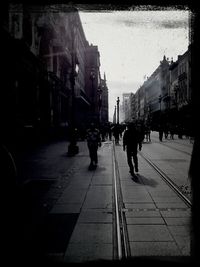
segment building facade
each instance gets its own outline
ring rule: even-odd
[[[150,77],[145,80],[143,84],[135,93],[131,95],[131,101],[126,100],[124,109],[126,114],[125,121],[136,120],[140,120],[144,122],[144,124],[151,124],[152,129],[158,130],[159,125],[171,125],[175,128],[183,129],[184,132],[191,132],[192,127],[191,124],[192,106],[191,79],[191,51],[189,46],[188,49],[183,55],[179,55],[176,62],[170,61],[164,56],[160,64]],[[130,108],[132,112],[128,112]]]
[[[101,82],[100,69],[100,55],[98,49],[98,47],[91,44],[90,46],[89,44],[86,50],[85,71],[85,76],[86,92],[90,101],[91,104],[90,109],[90,115],[88,119],[90,121],[94,121],[95,123],[99,123],[100,121],[100,111],[99,107],[100,103]]]
[[[93,115],[98,121],[100,117],[100,94],[101,90],[100,63],[100,56],[97,46],[89,45],[84,33],[78,12],[75,8],[67,8],[63,11],[57,11],[52,7],[47,5],[43,7],[35,5],[15,4],[9,4],[4,23],[2,49],[4,53],[2,60],[4,67],[5,91],[2,96],[4,100],[2,107],[2,111],[7,111],[7,116],[3,116],[2,120],[5,124],[5,128],[9,132],[13,132],[8,125],[12,125],[15,130],[15,136],[20,136],[22,140],[28,132],[39,137],[44,136],[45,139],[51,133],[67,135],[67,130],[70,126],[79,127],[83,124],[87,124]],[[103,104],[105,106],[107,96],[105,92]]]
[[[100,123],[105,125],[106,124],[109,122],[108,117],[109,119],[108,109],[109,111],[108,94],[108,89],[106,81],[106,76],[104,72],[104,79],[101,79],[101,89],[99,96],[100,100],[99,105],[100,119]]]

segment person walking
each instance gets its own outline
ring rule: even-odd
[[[163,128],[161,124],[159,127],[159,138],[160,142],[162,142],[163,136],[163,131],[164,133]]]
[[[138,167],[138,159],[137,155],[138,147],[139,147],[140,152],[142,148],[142,140],[140,132],[138,131],[133,123],[132,123],[128,125],[128,129],[126,130],[125,131],[123,137],[123,150],[127,152],[127,162],[129,166],[131,175],[134,176],[135,176],[135,172],[137,173],[139,172]],[[132,163],[132,158],[133,160],[134,161]],[[135,171],[134,173],[134,169],[135,167]],[[133,163],[134,162],[134,165],[133,167]]]
[[[119,144],[120,131],[118,123],[117,125],[116,123],[112,129],[114,138],[115,138],[115,144]]]
[[[97,156],[98,145],[100,148],[101,144],[100,131],[96,128],[95,127],[94,123],[91,123],[90,127],[87,131],[86,137],[87,141],[88,149],[89,149],[90,163],[89,168],[92,169],[97,166],[98,162],[98,154]]]

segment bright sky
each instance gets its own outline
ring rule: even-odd
[[[100,53],[100,70],[102,78],[105,71],[109,93],[109,120],[112,121],[114,109],[118,95],[122,103],[122,94],[128,92],[135,92],[144,81],[144,76],[150,76],[159,65],[164,55],[171,60],[172,56],[175,62],[178,56],[186,52],[189,44],[189,26],[190,12],[186,9],[181,10],[152,11],[115,11],[109,12],[105,11],[97,12],[99,11],[88,12],[84,10],[79,13],[85,34],[86,38],[90,44],[97,45]]]

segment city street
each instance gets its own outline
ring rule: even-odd
[[[41,264],[45,266],[49,264],[73,265],[77,263],[131,263],[149,263],[161,265],[166,261],[171,264],[191,264],[198,255],[197,245],[199,236],[196,232],[199,225],[198,212],[195,206],[199,193],[198,184],[199,180],[195,173],[198,168],[199,149],[198,128],[196,117],[198,106],[194,86],[196,79],[193,73],[199,60],[191,60],[198,52],[199,34],[196,30],[195,11],[179,6],[175,9],[170,6],[165,9],[151,5],[145,6],[95,5],[84,5],[71,3],[58,4],[36,4],[8,3],[2,8],[1,35],[2,64],[3,68],[2,78],[3,88],[1,98],[1,138],[0,153],[3,201],[2,220],[3,256],[8,262],[28,266]]]
[[[190,223],[191,215],[190,206],[164,181],[156,170],[148,162],[146,158],[155,165],[181,189],[189,186],[184,195],[190,199],[190,185],[188,177],[188,171],[190,163],[190,155],[192,151],[192,144],[189,139],[178,139],[177,135],[174,140],[164,139],[162,143],[158,141],[158,132],[152,132],[151,143],[143,142],[142,151],[138,153],[139,165],[139,173],[136,180],[131,177],[126,160],[126,154],[122,148],[122,139],[119,145],[115,145],[110,141],[104,141],[98,151],[99,162],[96,170],[88,170],[90,160],[85,140],[79,143],[79,153],[73,157],[67,157],[68,142],[62,141],[52,143],[37,149],[24,161],[24,167],[21,171],[26,178],[21,189],[17,210],[18,234],[19,241],[18,248],[19,258],[28,260],[41,258],[46,261],[67,263],[82,262],[94,260],[114,260],[138,256],[160,256],[173,257],[190,256],[191,227]],[[126,255],[119,255],[119,237],[117,231],[119,217],[119,223],[123,229],[124,244],[126,243]],[[119,214],[117,216],[116,207],[115,184],[117,185]]]

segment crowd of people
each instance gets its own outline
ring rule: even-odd
[[[90,161],[89,169],[93,169],[97,167],[98,161],[98,156],[97,152],[102,142],[109,140],[110,141],[114,140],[115,145],[119,145],[119,141],[122,140],[123,144],[123,149],[127,154],[127,162],[132,176],[135,176],[135,173],[138,173],[138,164],[137,151],[142,149],[142,145],[144,142],[151,143],[151,125],[147,123],[146,124],[141,121],[135,121],[135,122],[123,124],[119,124],[107,123],[103,125],[98,125],[92,122],[87,128],[81,127],[83,128],[76,129],[76,139],[82,141],[86,140],[88,146]],[[181,127],[171,125],[167,123],[163,125],[159,124],[156,130],[159,134],[159,141],[162,142],[164,137],[166,139],[170,138],[172,140],[174,139],[174,135],[177,134],[178,138],[182,139],[184,131]]]

